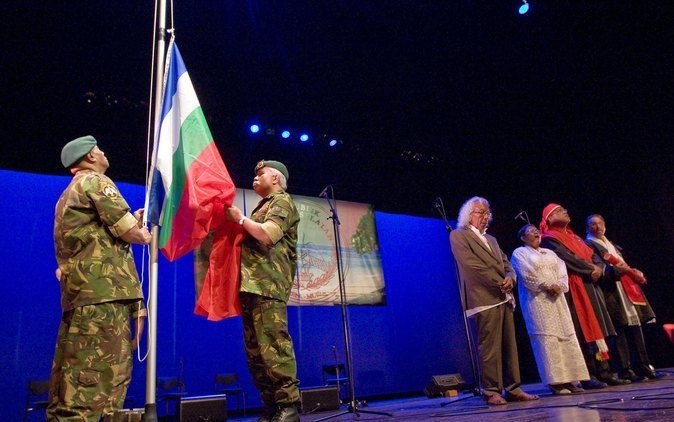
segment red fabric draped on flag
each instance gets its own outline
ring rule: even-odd
[[[195,280],[197,287],[197,299],[194,313],[205,317],[211,321],[218,321],[233,316],[241,315],[241,307],[238,295],[240,282],[240,262],[241,244],[245,236],[244,229],[236,223],[225,221],[222,225],[218,226],[211,234],[208,242],[204,242],[195,252]]]

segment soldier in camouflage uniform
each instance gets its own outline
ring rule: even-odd
[[[89,135],[70,142],[63,148],[61,157],[64,167],[69,168],[74,177],[59,199],[55,209],[54,240],[61,294],[62,316],[51,373],[47,421],[97,421],[122,407],[131,375],[133,352],[141,335],[146,311],[143,304],[143,296],[130,247],[130,243],[145,244],[150,243],[150,234],[138,225],[143,209],[132,213],[113,182],[104,174],[109,165],[104,153],[96,145],[96,140]],[[135,322],[135,339],[131,339],[131,322]]]
[[[255,385],[260,393],[265,409],[259,421],[299,421],[298,404],[300,399],[296,374],[297,370],[292,340],[287,329],[287,304],[295,275],[297,256],[296,252],[297,232],[300,217],[296,207],[289,194],[285,192],[288,175],[286,166],[276,161],[260,161],[255,168],[256,174],[253,183],[253,189],[262,198],[253,212],[251,218],[246,218],[238,207],[231,207],[227,210],[229,219],[242,225],[248,235],[243,244],[241,255],[241,279],[240,296],[243,312],[244,340],[248,365]]]

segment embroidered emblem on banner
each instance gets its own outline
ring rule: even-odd
[[[337,279],[337,267],[333,249],[329,247],[325,248],[320,245],[334,245],[334,238],[331,225],[327,221],[327,211],[323,209],[322,205],[316,205],[310,202],[300,201],[298,208],[303,226],[303,233],[314,241],[306,243],[301,242],[298,248],[298,258],[299,270],[296,276],[295,284],[291,292],[290,302],[297,303],[330,304],[339,301],[339,293]]]

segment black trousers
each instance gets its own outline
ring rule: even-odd
[[[617,335],[612,343],[612,351],[611,349],[612,358],[615,358],[614,363],[618,371],[625,371],[631,369],[633,366],[639,370],[649,365],[650,363],[647,353],[643,332],[640,326],[630,326],[624,325],[615,327]]]

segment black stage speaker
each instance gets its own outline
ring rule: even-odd
[[[424,394],[429,398],[441,397],[445,391],[452,390],[460,390],[466,385],[460,374],[446,374],[444,375],[434,375],[424,389]]]
[[[304,413],[312,413],[318,411],[337,410],[340,406],[339,389],[335,386],[325,386],[321,387],[316,387],[304,388],[300,390],[302,411]]]
[[[114,411],[112,415],[109,415],[103,418],[103,422],[142,422],[142,418],[144,414],[144,409],[120,409]]]
[[[211,396],[189,397],[181,398],[179,409],[180,422],[223,422],[227,420],[227,400],[225,395],[209,395]]]

